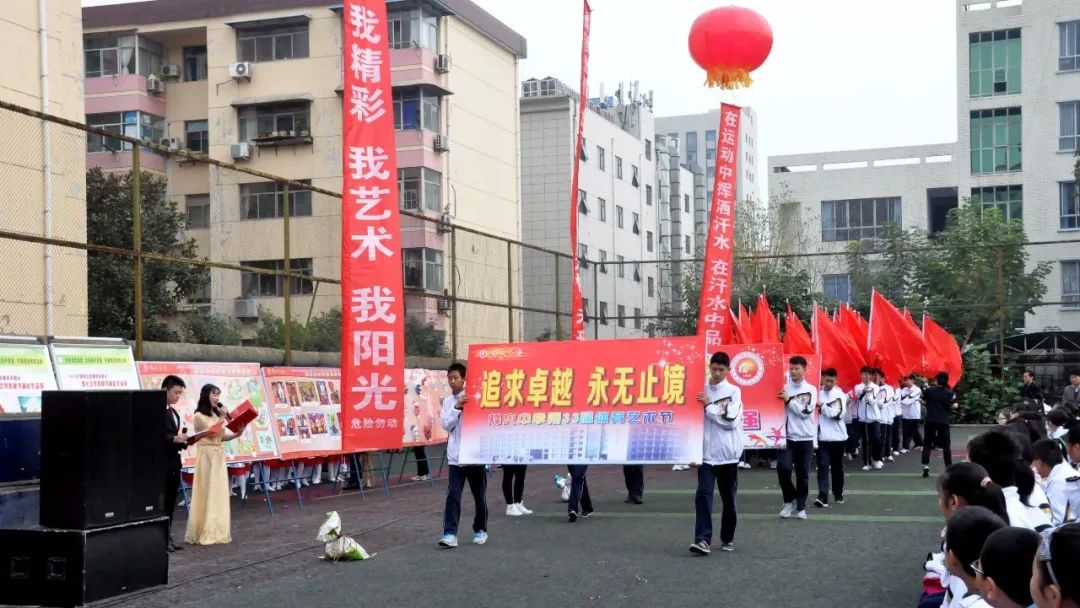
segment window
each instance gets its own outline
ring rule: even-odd
[[[1075,181],[1063,182],[1059,184],[1060,196],[1060,229],[1080,229],[1080,192]]]
[[[1014,171],[1022,170],[1021,153],[1021,109],[1016,107],[971,112],[971,172],[975,174]]]
[[[633,266],[633,281],[640,283],[641,281],[641,265],[639,262],[635,262]]]
[[[579,160],[583,162],[588,161],[587,151],[586,153],[587,145],[587,140],[583,136],[582,140],[582,144],[579,150]]]
[[[826,201],[821,202],[822,242],[848,241],[879,238],[883,236],[886,225],[891,222],[899,222],[901,218],[901,199],[897,197]]]
[[[696,166],[698,158],[697,156],[697,152],[692,150],[686,152],[686,165],[691,166]]]
[[[648,184],[646,186],[646,206],[653,206],[653,186]]]
[[[196,194],[185,196],[185,213],[187,221],[187,229],[195,229],[208,228],[210,223],[210,199],[209,194]]]
[[[588,298],[582,297],[582,306],[584,321],[588,322],[590,317],[589,313],[590,309],[589,302]]]
[[[631,165],[632,171],[632,185],[635,187],[639,187],[639,168],[635,165]]]
[[[162,44],[140,36],[128,35],[103,34],[89,36],[84,39],[84,70],[86,78],[139,74],[147,76],[160,74],[163,55]]]
[[[599,212],[599,218],[601,222],[607,222],[607,213],[606,200],[602,198],[598,198]]]
[[[238,61],[263,62],[293,59],[301,59],[309,57],[309,43],[308,24],[303,24],[279,27],[241,30],[237,31]]]
[[[1059,104],[1060,117],[1059,132],[1059,151],[1074,151],[1080,148],[1080,101],[1074,101]]]
[[[250,220],[280,218],[284,216],[284,186],[276,182],[261,182],[240,185],[240,216],[242,220]],[[290,217],[307,217],[312,215],[311,191],[290,189],[289,196]]]
[[[640,235],[640,215],[635,212],[632,215],[632,222],[633,220],[632,230],[633,234]]]
[[[579,201],[578,210],[580,214],[588,215],[589,211],[587,204],[587,193],[583,190],[579,188]]]
[[[642,318],[641,320],[642,310],[639,308],[634,308],[634,329],[640,330],[642,327]]]
[[[86,115],[87,125],[109,132],[150,141],[157,144],[163,138],[165,131],[165,119],[142,112],[128,111],[121,112]],[[93,152],[131,150],[132,144],[115,139],[106,137],[91,133],[87,133],[87,152]]]
[[[1008,186],[986,187],[971,188],[973,202],[980,204],[984,213],[988,209],[995,208],[1000,211],[1004,220],[1009,221],[1022,219],[1022,186],[1018,185]]]
[[[606,262],[607,260],[607,252],[601,249],[599,252],[599,256],[600,272],[606,274],[607,274]]]
[[[183,78],[185,82],[200,81],[207,80],[208,74],[207,47],[205,46],[183,47]]]
[[[623,160],[620,156],[615,156],[615,162],[616,178],[623,179]]]
[[[652,160],[652,141],[647,139],[645,141],[645,156],[646,160]]]
[[[600,304],[600,313],[599,311],[600,322],[603,326],[608,324],[607,316],[608,310],[608,303],[601,301]]]
[[[711,183],[713,183],[715,179],[715,166],[711,165],[706,168],[706,172],[707,180]]]
[[[971,97],[980,97],[1019,93],[1021,89],[1021,67],[1022,45],[1020,28],[969,34],[969,89]]]
[[[1080,70],[1080,21],[1072,21],[1059,24],[1060,43],[1059,62],[1059,70],[1064,71]]]
[[[649,276],[651,277],[647,277],[647,294],[649,298],[655,297],[655,281],[654,277]]]
[[[600,146],[597,146],[597,164],[598,168],[602,171],[606,171],[606,152],[604,148]]]
[[[284,276],[265,274],[250,272],[241,272],[242,298],[273,297],[283,297],[285,288]],[[290,272],[310,276],[314,273],[312,259],[308,258],[290,259]],[[285,269],[284,260],[270,260],[268,261],[240,261],[241,265],[260,269],[281,271]],[[309,295],[314,292],[312,280],[293,278],[291,284],[291,295]]]
[[[654,235],[652,231],[647,231],[646,236],[646,246],[648,252],[653,252],[654,248]]]
[[[689,255],[693,253],[693,250],[691,242],[691,237],[688,235],[684,235],[684,251]]]
[[[198,120],[196,121],[185,121],[185,135],[186,133],[185,145],[188,150],[195,152],[208,153],[209,149],[208,128],[208,120]]]
[[[685,137],[686,144],[684,149],[688,152],[696,152],[697,148],[697,132],[693,131],[689,131],[691,132],[686,132]]]
[[[617,228],[624,228],[624,211],[623,206],[615,205],[615,219]]]
[[[187,301],[191,304],[210,304],[212,299],[211,270],[209,267],[202,267],[200,271],[201,276],[201,286],[198,290],[191,294]]]
[[[388,11],[387,20],[389,36],[389,46],[394,49],[409,48],[424,48],[434,51],[438,49],[439,27],[439,18],[435,13],[424,9],[413,9],[400,11]]]
[[[825,296],[836,301],[847,302],[851,302],[851,283],[849,274],[828,274],[823,276],[823,285]]]
[[[625,322],[626,310],[624,305],[617,305],[617,323],[618,327],[624,328],[626,327]]]
[[[290,133],[294,136],[301,130],[309,129],[310,121],[310,105],[307,101],[298,103],[283,103],[246,106],[239,109],[238,114],[241,141],[247,141],[276,136],[282,131]]]
[[[440,251],[424,248],[409,248],[402,250],[402,254],[404,278],[404,284],[406,288],[419,289],[436,292],[442,292],[444,288],[443,273],[443,255]]]
[[[690,198],[688,194],[684,194],[684,205],[683,205],[685,214],[686,213],[690,213]]]
[[[437,212],[442,210],[441,188],[442,182],[441,173],[428,168],[418,167],[398,169],[399,202],[402,209],[415,211],[419,210]]]
[[[396,130],[413,130],[424,129],[436,132],[440,132],[440,115],[441,97],[417,88],[395,89],[393,90],[394,124]]]
[[[617,276],[620,278],[625,278],[625,257],[621,255],[616,255],[617,269]]]
[[[588,269],[588,248],[586,244],[579,244],[578,255],[580,267],[582,268]]]
[[[1062,300],[1067,308],[1080,308],[1080,261],[1062,261]]]
[[[705,134],[706,160],[714,160],[716,156],[717,134],[715,130],[707,130]]]

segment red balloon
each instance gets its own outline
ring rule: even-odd
[[[761,66],[769,55],[773,42],[772,30],[766,19],[753,10],[735,6],[728,6],[710,10],[699,16],[692,25],[688,40],[690,53],[695,62],[707,71],[707,85],[730,89],[748,85],[752,82],[749,73]]]

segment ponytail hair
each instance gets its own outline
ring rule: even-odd
[[[980,506],[988,509],[1008,523],[1009,519],[1006,507],[1004,494],[1000,486],[991,480],[985,468],[973,462],[964,462],[952,465],[939,475],[938,482],[938,487],[943,494],[960,498],[969,506]]]

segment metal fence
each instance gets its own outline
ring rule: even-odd
[[[0,101],[0,219],[0,271],[5,280],[0,289],[0,334],[106,336],[133,339],[138,357],[144,340],[273,346],[284,349],[287,363],[293,351],[338,350],[340,329],[340,170],[305,181],[285,178],[188,150],[206,143],[206,133],[189,133],[186,142],[163,140],[150,124],[126,123],[126,113],[117,113],[117,122],[96,128]],[[441,245],[402,260],[406,280],[407,354],[464,357],[471,343],[565,338],[570,330],[570,258],[566,254],[462,226],[438,212],[402,209],[403,238]],[[583,260],[582,283],[588,301],[588,335],[595,337],[641,336],[656,322],[681,316],[670,301],[678,295],[670,280],[675,264],[685,264],[683,275],[700,269],[701,259]],[[284,166],[312,140],[302,132],[276,133],[246,151],[276,167]],[[736,256],[737,269],[772,260],[843,260],[846,251]],[[998,310],[1002,319],[1011,305],[999,292],[974,305]],[[1029,243],[1029,248],[1080,242],[1080,239]],[[1067,306],[1073,302],[1045,301],[1037,306]]]

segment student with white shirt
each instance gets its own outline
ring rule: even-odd
[[[743,451],[742,406],[740,388],[729,382],[726,377],[730,367],[730,361],[727,353],[717,352],[710,358],[710,376],[703,392],[697,395],[697,399],[704,407],[703,462],[698,468],[698,484],[695,496],[695,540],[690,547],[690,551],[699,555],[707,555],[711,553],[712,527],[713,485],[717,485],[722,504],[720,539],[720,551],[730,552],[734,550],[733,541],[737,521],[736,502],[738,464]]]
[[[1046,414],[1046,424],[1048,437],[1056,441],[1064,457],[1068,458],[1068,449],[1065,440],[1066,435],[1072,422],[1068,413],[1065,409],[1059,407],[1053,409]]]
[[[881,458],[880,427],[877,399],[878,386],[873,381],[873,369],[863,367],[863,374],[864,382],[856,386],[853,392],[856,398],[860,435],[862,445],[861,449],[864,463],[863,470],[868,472],[872,468],[881,468],[880,460]]]
[[[1041,539],[1039,534],[1027,529],[1009,526],[993,532],[985,541],[978,561],[973,568],[977,573],[976,582],[980,594],[992,608],[1026,608],[1032,604],[1030,589],[1031,573],[1030,564],[1037,554]]]
[[[1052,525],[1058,526],[1073,520],[1080,516],[1080,473],[1065,462],[1058,445],[1053,439],[1041,439],[1032,446],[1034,467],[1043,480],[1043,487],[1051,508]]]
[[[822,372],[822,385],[818,397],[818,443],[817,454],[818,468],[817,472],[818,496],[814,503],[815,507],[824,508],[829,507],[830,476],[832,483],[832,490],[837,504],[844,504],[844,449],[848,436],[844,418],[848,409],[846,394],[836,385],[837,375],[836,369],[828,368]]]
[[[849,401],[849,411],[851,418],[848,428],[849,439],[847,446],[847,452],[853,459],[861,450],[866,461],[868,445],[864,437],[864,428],[866,420],[863,416],[862,402],[866,388],[870,383],[870,367],[863,366],[860,371],[861,381],[848,393]]]
[[[1027,504],[1022,500],[1017,483],[1018,463],[1022,462],[1020,446],[1017,439],[1009,432],[998,428],[989,431],[970,440],[968,444],[969,460],[984,467],[993,481],[1003,489],[1010,525],[1028,528],[1038,532],[1051,526],[1050,515],[1037,506]]]
[[[462,492],[467,481],[475,503],[475,513],[473,522],[474,544],[482,545],[488,541],[486,493],[487,476],[484,465],[460,466],[458,462],[461,436],[461,427],[460,422],[463,409],[470,399],[465,392],[466,367],[460,363],[454,363],[448,367],[448,381],[452,394],[443,400],[440,418],[443,427],[448,433],[446,456],[449,463],[448,488],[444,514],[443,535],[439,542],[440,546],[448,548],[458,547],[457,532],[460,516]]]
[[[1077,564],[1080,564],[1080,523],[1073,523],[1045,532],[1037,555],[1033,561],[1030,589],[1033,600],[1038,608],[1080,608],[1080,576],[1076,575]]]
[[[987,538],[998,530],[1006,528],[1008,524],[988,509],[981,507],[962,507],[948,520],[945,541],[945,565],[950,576],[958,578],[963,582],[967,590],[965,594],[958,597],[948,593],[942,608],[989,608],[989,605],[980,594],[976,579],[977,575],[975,568]]]
[[[800,519],[807,519],[805,510],[809,489],[808,483],[810,463],[817,432],[814,417],[817,401],[817,389],[805,380],[807,360],[797,355],[789,358],[789,380],[776,397],[785,403],[786,421],[786,446],[779,456],[777,464],[777,473],[785,504],[780,513],[781,518],[788,518],[794,514]],[[796,484],[792,484],[791,475],[795,472]]]
[[[893,402],[895,395],[895,391],[892,386],[888,384],[884,372],[880,369],[874,369],[874,380],[877,387],[877,407],[879,427],[879,440],[881,447],[881,461],[883,466],[885,461],[894,462],[891,438],[894,415],[894,407]]]
[[[902,439],[900,452],[905,455],[912,449],[918,449],[922,447],[923,440],[919,431],[922,414],[921,409],[922,392],[920,387],[916,385],[914,376],[909,375],[904,380],[900,393]]]

